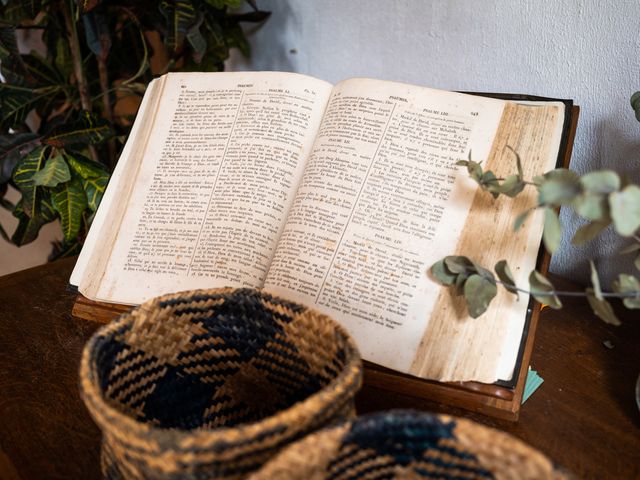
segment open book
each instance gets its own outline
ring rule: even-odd
[[[513,268],[516,283],[525,285],[528,272],[535,267],[542,231],[542,219],[533,215],[516,235],[511,231],[514,217],[535,203],[535,190],[507,202],[482,193],[455,162],[470,156],[503,177],[516,171],[515,157],[507,145],[521,155],[526,179],[555,167],[558,158],[566,114],[563,102],[513,102],[370,79],[349,79],[334,85],[296,73],[185,73],[165,75],[150,84],[128,141],[108,187],[70,281],[88,299],[133,305],[160,294],[190,289],[228,286],[260,288],[318,309],[336,318],[352,333],[365,359],[403,373],[441,381],[476,381],[488,383],[512,378],[527,314],[528,299],[500,291],[486,314],[477,319],[468,318],[462,302],[428,278],[428,267],[446,255],[464,254],[487,266],[505,258]]]

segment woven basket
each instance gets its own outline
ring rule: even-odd
[[[314,433],[284,449],[261,469],[250,476],[251,480],[285,480],[408,479],[437,478],[458,479],[556,479],[569,478],[555,469],[547,457],[511,436],[467,420],[447,416],[408,411],[392,411],[369,415]]]
[[[285,445],[316,429],[352,418],[354,414],[354,396],[361,384],[362,366],[357,349],[345,330],[328,317],[294,303],[250,289],[215,289],[168,295],[149,301],[97,331],[85,347],[80,367],[81,393],[86,406],[103,433],[102,470],[106,478],[241,478],[259,467]]]

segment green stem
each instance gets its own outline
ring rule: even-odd
[[[76,23],[72,18],[73,0],[69,0],[68,6],[62,8],[70,44],[70,48],[74,70],[74,74],[77,84],[82,108],[91,112],[91,101],[89,93],[88,85],[84,71]]]
[[[587,293],[580,291],[568,291],[554,290],[546,292],[534,292],[514,286],[509,285],[510,288],[519,292],[531,295],[535,294],[536,296],[543,297],[561,296],[568,297],[587,297]],[[640,298],[640,291],[636,291],[632,292],[619,293],[615,292],[602,292],[602,297],[615,298]],[[498,280],[494,280],[496,284],[507,285],[503,282]]]

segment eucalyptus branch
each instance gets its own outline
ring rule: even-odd
[[[571,291],[555,290],[556,289],[543,293],[536,293],[537,296],[543,297],[547,296],[572,297],[581,297],[586,298],[589,294],[584,291]],[[628,298],[640,298],[640,290],[636,291],[620,293],[616,292],[600,292],[601,296],[607,298],[617,298],[621,299]],[[533,295],[533,291],[515,286],[511,286],[512,289],[528,295]],[[509,283],[493,279],[495,283],[506,287]]]
[[[529,275],[529,290],[516,285],[511,271],[505,259],[497,262],[494,268],[498,278],[490,271],[464,256],[448,256],[433,265],[430,270],[431,275],[442,285],[455,287],[456,293],[464,295],[470,316],[475,318],[484,313],[497,293],[497,285],[501,285],[509,292],[514,294],[525,293],[530,295],[540,302],[556,309],[563,307],[559,297],[586,297],[595,314],[608,323],[619,325],[620,322],[606,298],[620,298],[626,307],[632,309],[640,309],[640,280],[632,275],[621,274],[614,284],[614,292],[602,292],[594,263],[591,261],[591,274],[592,287],[583,292],[558,290],[541,274],[534,270]]]

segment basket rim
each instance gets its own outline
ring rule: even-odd
[[[225,445],[234,445],[251,438],[257,434],[283,424],[310,419],[317,410],[312,404],[319,400],[326,404],[346,395],[335,387],[342,385],[355,385],[356,392],[362,383],[363,371],[362,361],[355,341],[344,327],[331,317],[299,302],[295,302],[267,292],[261,289],[249,288],[222,287],[222,288],[188,290],[159,296],[146,301],[139,306],[96,330],[84,347],[79,368],[80,380],[80,395],[94,420],[106,434],[113,436],[115,431],[126,430],[128,439],[132,435],[137,438],[151,436],[160,443],[169,441],[183,449],[208,446],[216,444]],[[224,426],[212,429],[194,429],[164,428],[141,422],[122,412],[107,402],[99,386],[95,362],[91,362],[91,355],[99,338],[108,335],[115,329],[130,323],[133,319],[132,311],[154,306],[159,302],[171,299],[232,292],[238,290],[251,290],[257,292],[263,298],[265,294],[274,299],[296,304],[304,307],[304,313],[326,320],[334,324],[336,330],[344,339],[349,352],[345,364],[340,373],[321,389],[286,408],[255,422],[243,423],[233,426]],[[118,425],[117,429],[104,427]],[[230,432],[235,433],[230,441]]]

